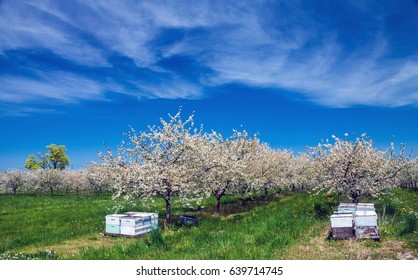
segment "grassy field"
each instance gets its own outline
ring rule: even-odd
[[[250,201],[244,206],[240,205],[239,198],[228,197],[220,214],[214,213],[213,206],[215,202],[211,199],[205,201],[205,207],[194,212],[178,207],[173,209],[174,216],[188,212],[198,216],[200,222],[197,226],[183,227],[176,222],[169,226],[160,225],[165,228],[138,239],[104,236],[104,216],[113,212],[113,207],[119,202],[111,200],[109,196],[29,196],[19,195],[15,197],[0,195],[0,259],[204,259],[405,259],[416,258],[418,251],[417,225],[418,199],[417,191],[398,189],[386,194],[380,199],[375,201],[379,217],[381,241],[359,240],[332,241],[327,239],[330,230],[328,214],[338,202],[324,196],[313,196],[306,193],[285,193],[271,198],[269,202],[259,201]],[[161,218],[164,211],[163,202],[158,202],[151,210],[158,211]],[[127,205],[122,211],[134,210],[141,211],[146,209],[138,207],[132,208]]]

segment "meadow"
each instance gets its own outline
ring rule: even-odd
[[[329,240],[329,215],[338,203],[337,198],[323,195],[314,195],[304,192],[284,192],[272,195],[267,202],[257,198],[250,199],[242,206],[239,197],[225,197],[220,214],[214,211],[215,199],[206,199],[201,207],[193,210],[174,205],[172,213],[174,217],[173,223],[169,225],[165,224],[163,216],[165,210],[163,201],[159,201],[150,209],[127,204],[117,211],[158,211],[160,216],[160,229],[140,238],[110,237],[104,235],[104,216],[114,212],[115,208],[121,201],[111,199],[110,195],[89,196],[63,195],[48,196],[40,195],[0,195],[0,259],[148,259],[254,259],[407,259],[416,258],[418,251],[417,224],[418,202],[417,192],[411,189],[395,189],[384,193],[379,199],[374,200],[379,217],[380,242],[368,240]],[[200,220],[197,226],[182,226],[176,217],[184,213],[196,215]]]

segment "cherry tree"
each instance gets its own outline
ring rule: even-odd
[[[290,165],[293,156],[291,152],[286,150],[279,150],[273,149],[266,144],[258,145],[254,158],[250,161],[251,171],[253,178],[252,183],[255,189],[263,192],[265,201],[267,200],[269,191],[280,186],[287,184],[287,180],[292,176]]]
[[[0,172],[0,194],[6,193],[5,180],[5,173],[7,172]]]
[[[417,189],[418,179],[418,158],[414,158],[414,159],[408,161],[404,170],[402,171],[400,185],[403,187],[412,188]]]
[[[288,172],[289,176],[286,177],[288,186],[289,185],[292,190],[297,186],[301,188],[301,190],[309,189],[318,184],[319,183],[318,178],[315,173],[313,165],[311,160],[306,153],[303,153],[296,157],[295,157],[288,161]]]
[[[94,192],[98,195],[103,192],[112,190],[113,182],[111,177],[111,173],[108,166],[95,163],[86,167],[83,171],[83,175],[85,179],[86,188],[90,190],[94,190]]]
[[[51,196],[53,195],[54,191],[61,190],[64,185],[64,175],[62,171],[61,170],[53,169],[48,170],[46,169],[40,169],[32,171],[35,179],[36,185],[35,183],[35,188],[45,192],[49,192]]]
[[[363,195],[377,196],[382,189],[396,187],[399,173],[404,167],[404,163],[405,159],[402,150],[399,155],[395,155],[393,148],[388,150],[379,150],[373,147],[373,141],[364,134],[352,141],[348,140],[346,135],[344,140],[332,135],[333,143],[328,141],[320,143],[315,147],[310,148],[309,153],[314,163],[315,172],[321,182],[313,190],[320,191],[325,189],[338,194],[344,194],[349,196],[353,202],[358,202]]]
[[[256,148],[259,144],[259,140],[255,136],[250,138],[245,130],[241,131],[233,130],[233,135],[225,140],[221,134],[213,132],[205,143],[207,153],[203,158],[209,163],[205,164],[212,167],[200,179],[199,185],[205,192],[207,196],[213,195],[216,200],[216,211],[220,212],[221,198],[227,194],[240,194],[244,199],[249,190],[251,190],[251,178],[252,174],[249,171],[249,164]]]
[[[25,172],[20,170],[11,170],[1,174],[0,183],[5,192],[10,193],[13,195],[16,195],[18,187],[19,188],[23,188],[25,185],[27,181],[26,179]]]
[[[200,177],[212,167],[204,165],[205,161],[200,156],[205,152],[206,142],[202,127],[198,129],[194,127],[193,114],[185,120],[181,120],[181,110],[175,116],[169,115],[169,120],[160,119],[161,126],[149,126],[147,131],[139,133],[132,128],[127,134],[128,140],[122,143],[116,154],[109,151],[107,155],[101,155],[105,165],[109,166],[112,178],[115,182],[116,192],[115,197],[122,196],[128,200],[140,199],[144,201],[153,200],[155,196],[159,196],[166,202],[166,222],[171,223],[171,202],[174,195],[178,196],[182,202],[187,202],[191,199],[200,199],[203,194],[202,188],[196,188],[196,179]]]
[[[70,170],[62,170],[60,171],[62,178],[62,188],[64,189],[65,193],[72,192],[76,192],[74,193],[79,194],[81,190],[85,190],[87,186],[87,180],[84,171]]]

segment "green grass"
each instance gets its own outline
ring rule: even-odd
[[[208,219],[202,221],[198,226],[177,228],[163,233],[164,246],[156,246],[148,239],[138,239],[128,246],[118,245],[111,248],[88,249],[81,252],[80,258],[85,259],[276,259],[281,258],[283,249],[296,243],[302,239],[308,239],[318,233],[319,228],[315,227],[316,220],[313,214],[311,201],[309,195],[305,193],[287,197],[279,201],[255,208],[244,213],[231,215],[225,217],[215,215]]]
[[[99,232],[103,230],[103,217],[115,203],[110,200],[109,196],[90,197],[76,196],[28,196],[20,195],[13,197],[4,195],[0,197],[0,206],[1,204],[0,216],[0,253],[7,251],[20,249],[29,246],[40,246],[54,244],[65,240],[79,238],[86,235]]]
[[[314,196],[304,193],[289,193],[271,198],[269,202],[258,200],[247,201],[247,205],[241,205],[238,197],[225,197],[221,214],[213,212],[215,202],[213,198],[205,200],[203,206],[192,210],[173,205],[173,224],[163,230],[137,239],[103,236],[105,215],[114,212],[113,207],[121,201],[111,200],[110,196],[29,196],[19,195],[15,197],[0,195],[0,259],[170,259],[367,259],[397,259],[399,253],[408,253],[417,254],[416,214],[418,213],[418,194],[411,190],[398,189],[383,195],[376,203],[379,219],[382,241],[377,243],[356,240],[334,241],[327,240],[329,229],[329,219],[324,213],[337,204],[332,197]],[[199,224],[195,226],[181,227],[175,217],[182,213],[195,214],[199,219]],[[164,213],[164,202],[158,199],[151,210],[159,212],[161,219]],[[148,209],[126,205],[119,211],[135,210],[140,211]]]

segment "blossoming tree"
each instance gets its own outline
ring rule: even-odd
[[[404,167],[404,159],[403,152],[399,155],[395,155],[393,151],[385,150],[379,150],[373,147],[373,141],[364,134],[352,141],[333,136],[333,144],[328,141],[319,144],[316,147],[310,148],[310,154],[314,163],[315,171],[321,182],[313,189],[318,191],[326,189],[337,194],[347,194],[352,200],[352,202],[358,202],[363,195],[377,196],[382,190],[387,188],[396,187],[399,173]]]
[[[153,200],[155,196],[160,196],[166,203],[166,222],[171,223],[171,203],[173,195],[177,195],[182,202],[186,203],[192,199],[200,200],[203,196],[202,188],[196,188],[196,180],[211,168],[201,156],[207,147],[202,126],[199,130],[194,127],[193,114],[185,120],[181,120],[181,110],[175,116],[169,115],[169,120],[160,119],[161,126],[149,126],[148,131],[139,133],[132,128],[127,134],[128,141],[123,143],[116,154],[109,151],[107,155],[101,155],[106,165],[110,167],[117,191],[116,196],[123,196],[128,200],[140,199],[144,201]]]

